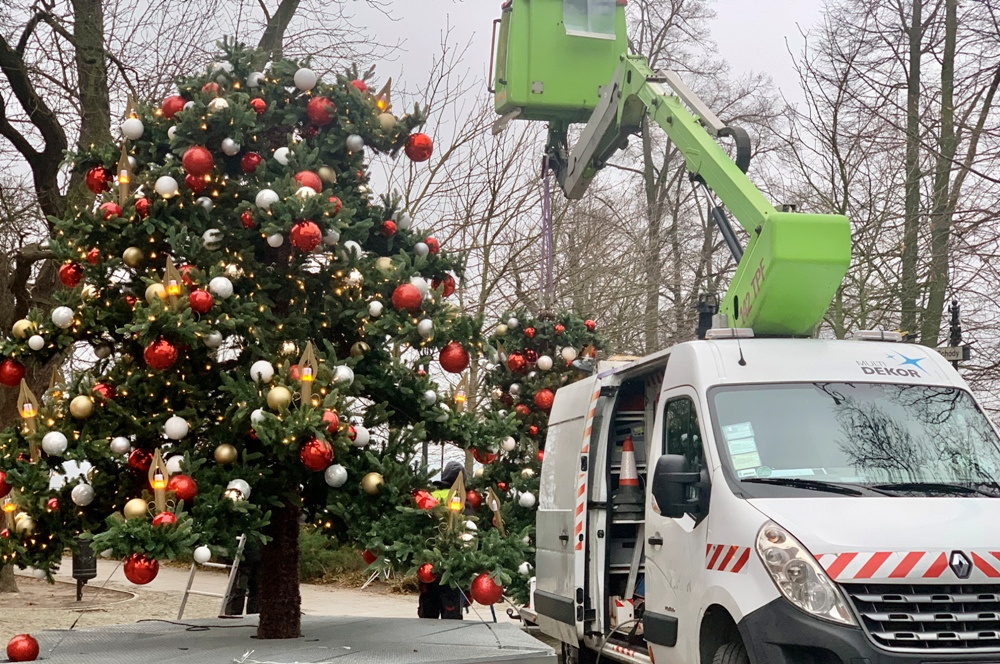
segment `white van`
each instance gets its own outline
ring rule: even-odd
[[[622,366],[600,366],[598,374],[559,390],[552,410],[541,478],[534,605],[540,630],[561,641],[569,662],[617,661],[665,664],[942,664],[950,662],[1000,663],[1000,439],[960,376],[935,350],[881,341],[729,338],[686,343]],[[636,514],[611,510],[621,467],[621,446],[631,435],[643,491]]]

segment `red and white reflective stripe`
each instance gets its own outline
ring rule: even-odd
[[[622,646],[614,645],[610,645],[609,648],[613,652],[631,657],[636,657],[639,653],[631,649]]]
[[[706,548],[706,569],[716,571],[736,573],[742,573],[745,569],[750,557],[750,548],[724,544],[708,544]]]
[[[633,442],[631,434],[628,434],[624,440],[622,450],[620,475],[619,480],[619,486],[631,486],[638,487],[639,483],[638,472],[635,457]]]
[[[587,498],[586,494],[587,482],[587,473],[581,469],[588,466],[581,463],[578,467],[582,470],[578,471],[577,495],[576,500],[574,534],[576,551],[583,550],[582,536],[583,532]],[[589,457],[589,447],[598,400],[600,396],[600,385],[598,381],[591,399],[585,426],[581,451],[581,457]]]
[[[928,551],[894,552],[878,551],[880,552],[848,552],[837,554],[823,554],[818,557],[818,561],[832,579],[839,581],[873,579],[937,579],[942,577],[949,568],[948,551]],[[968,552],[975,569],[981,574],[989,578],[1000,578],[1000,552]]]

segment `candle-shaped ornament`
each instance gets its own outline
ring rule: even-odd
[[[466,495],[463,473],[459,473],[458,476],[448,492],[445,503],[448,509],[449,523],[448,528],[453,531],[456,524],[464,524],[464,519],[463,514],[465,507]]]
[[[299,379],[301,383],[301,403],[304,405],[310,401],[312,394],[312,386],[315,380],[318,369],[318,362],[312,344],[310,340],[306,345],[305,349],[299,361]]]
[[[26,380],[22,378],[17,403],[18,407],[18,411],[24,423],[24,430],[28,437],[30,457],[32,461],[37,461],[40,457],[40,450],[39,443],[37,439],[37,418],[39,406],[38,400],[28,386]]]
[[[166,260],[166,264],[163,276],[163,285],[168,297],[169,302],[172,310],[176,310],[178,305],[179,299],[183,292],[183,280],[181,274],[176,268],[173,262],[172,257],[168,256]]]
[[[166,510],[166,491],[169,475],[159,447],[154,454],[153,460],[148,471],[150,484],[153,490],[154,498],[154,504],[157,514]]]
[[[502,536],[506,536],[506,534],[499,499],[492,487],[488,489],[487,498],[487,505],[494,515],[493,522],[496,527]]]
[[[13,531],[15,524],[15,513],[17,510],[17,505],[12,499],[11,495],[8,494],[3,500],[2,506],[8,531]]]
[[[131,191],[131,164],[128,157],[127,140],[122,143],[121,153],[117,168],[118,203],[123,210],[128,202]]]
[[[376,105],[379,111],[383,113],[387,112],[391,110],[391,98],[390,91],[392,80],[390,77],[380,91],[375,95]]]

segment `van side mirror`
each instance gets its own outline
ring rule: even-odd
[[[698,521],[707,514],[707,484],[703,472],[688,471],[686,458],[682,455],[666,454],[659,457],[654,470],[651,491],[662,516],[669,518],[680,518],[689,513]]]

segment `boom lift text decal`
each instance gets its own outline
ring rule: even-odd
[[[753,305],[756,298],[759,293],[765,278],[765,264],[763,258],[751,280],[751,286],[742,300],[740,304],[740,320],[746,320],[753,309]]]

